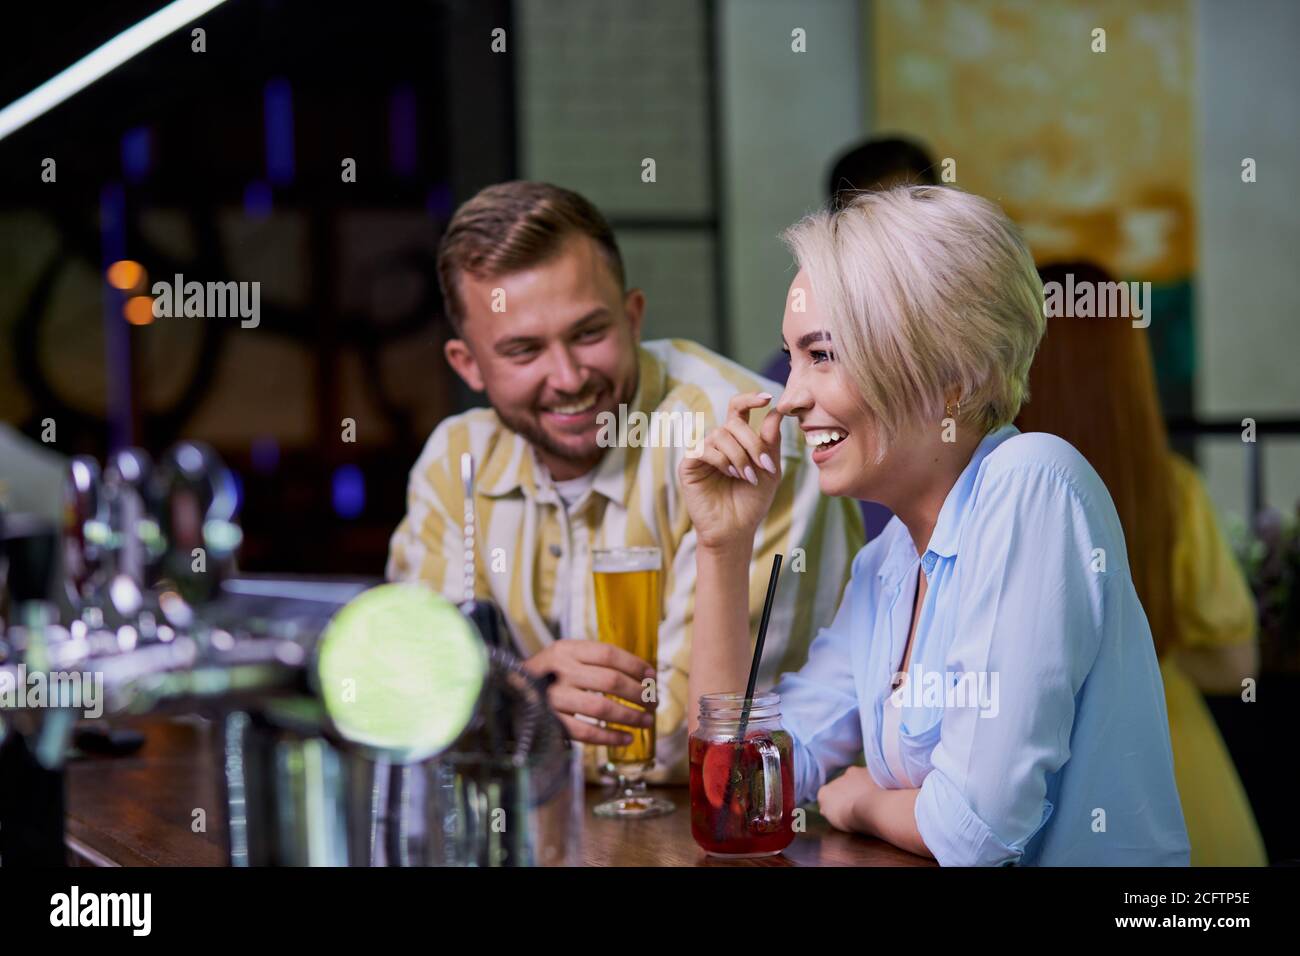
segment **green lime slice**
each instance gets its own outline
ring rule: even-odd
[[[445,750],[470,724],[487,675],[487,651],[473,627],[452,603],[433,591],[415,584],[385,584],[359,594],[335,614],[319,641],[316,676],[326,711],[342,736],[353,743],[382,752],[393,760],[418,761]]]

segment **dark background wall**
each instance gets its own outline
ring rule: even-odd
[[[390,532],[403,513],[406,472],[435,423],[467,401],[441,355],[445,326],[432,265],[438,237],[454,206],[483,185],[515,175],[512,60],[489,51],[490,29],[511,26],[508,2],[377,2],[340,4],[236,0],[200,19],[207,51],[196,52],[186,26],[0,144],[0,417],[37,439],[47,418],[56,422],[58,453],[105,455],[109,448],[137,444],[157,455],[182,436],[211,442],[237,472],[242,484],[245,568],[380,573]],[[100,4],[53,2],[9,8],[0,42],[0,101],[9,103],[161,5],[155,2]],[[137,326],[123,318],[127,299],[180,272],[188,281],[259,281],[262,315],[257,329],[230,318],[162,318]],[[117,290],[104,282],[107,268],[119,259],[139,262],[146,273],[133,289]],[[356,182],[341,180],[345,157],[356,162]],[[42,162],[55,159],[55,182],[42,182]],[[344,419],[355,421],[355,442],[344,441]]]

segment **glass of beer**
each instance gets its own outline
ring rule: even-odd
[[[651,547],[622,547],[593,550],[594,589],[600,642],[616,646],[641,658],[657,668],[662,558],[660,549]],[[654,766],[655,728],[608,724],[610,728],[630,734],[633,739],[627,746],[608,746],[607,768],[617,776],[619,795],[594,807],[596,815],[627,818],[655,816],[671,812],[675,807],[669,800],[649,795],[643,775]],[[628,701],[613,695],[608,696],[633,709],[646,710],[641,701]]]

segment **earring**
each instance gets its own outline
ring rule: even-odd
[[[961,402],[956,402],[956,411],[954,414],[953,403],[946,401],[945,404],[945,414],[947,418],[954,418],[961,413],[960,412]]]

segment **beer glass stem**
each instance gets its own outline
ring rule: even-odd
[[[672,812],[674,806],[670,801],[649,793],[643,774],[646,768],[634,767],[625,768],[615,765],[614,770],[616,780],[614,796],[594,808],[595,815],[631,818],[656,816]]]
[[[645,797],[647,790],[646,782],[640,773],[630,774],[619,771],[617,775],[618,787],[624,800],[631,800]]]

